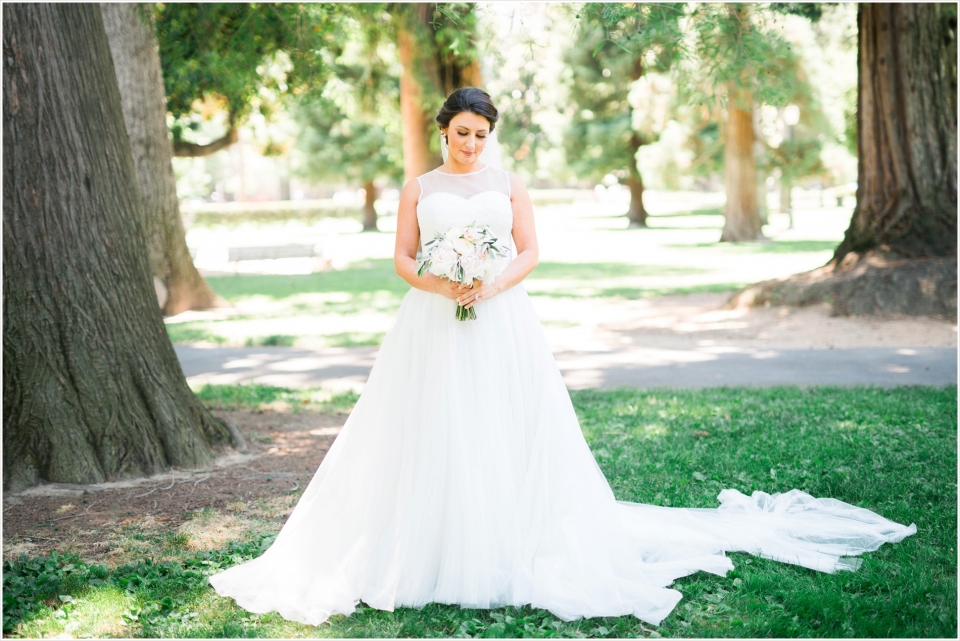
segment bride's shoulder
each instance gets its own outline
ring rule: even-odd
[[[509,189],[511,196],[514,194],[527,192],[525,183],[521,177],[517,174],[515,172],[503,170],[507,177],[509,185]]]

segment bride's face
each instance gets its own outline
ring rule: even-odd
[[[462,112],[457,114],[452,118],[448,127],[444,132],[448,137],[449,157],[456,162],[467,164],[475,163],[485,146],[487,137],[490,132],[490,123],[482,116],[469,112]]]

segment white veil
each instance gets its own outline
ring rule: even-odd
[[[502,157],[502,152],[497,137],[497,132],[495,130],[487,136],[486,144],[483,151],[478,158],[483,164],[492,166],[501,169],[503,168]],[[443,162],[446,162],[448,155],[448,147],[445,137],[441,135],[441,150]]]

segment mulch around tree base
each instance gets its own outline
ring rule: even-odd
[[[214,416],[237,424],[247,443],[247,452],[230,452],[218,459],[214,468],[207,470],[175,470],[146,479],[136,479],[90,486],[58,484],[41,485],[16,495],[5,495],[3,503],[3,546],[5,559],[25,552],[31,555],[44,554],[53,549],[77,552],[88,561],[110,562],[111,552],[108,534],[131,525],[153,533],[173,532],[186,522],[195,511],[207,508],[224,509],[231,506],[240,509],[261,499],[296,498],[308,484],[346,419],[346,415],[309,412],[292,413],[256,410],[215,411]]]

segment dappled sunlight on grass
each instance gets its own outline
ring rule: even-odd
[[[827,575],[738,553],[730,555],[736,568],[724,577],[698,573],[675,582],[684,599],[655,632],[664,637],[955,637],[957,628],[956,576],[957,498],[956,484],[957,408],[956,386],[944,388],[726,388],[702,390],[648,390],[578,391],[571,394],[584,434],[617,499],[668,506],[715,507],[719,490],[782,492],[794,488],[862,506],[903,524],[916,523],[918,534],[864,555],[861,570]],[[549,612],[528,607],[475,610],[436,604],[387,612],[360,604],[352,617],[335,616],[318,628],[285,621],[275,613],[255,615],[216,595],[206,582],[208,575],[262,554],[269,545],[296,497],[230,506],[195,513],[180,530],[156,538],[167,557],[160,561],[131,543],[117,567],[89,566],[76,557],[23,557],[4,566],[4,636],[224,637],[334,638],[353,637],[647,637],[655,629],[629,616],[562,622]],[[276,401],[350,410],[357,397],[336,396],[329,390],[291,390],[260,385],[207,386],[199,391],[203,401],[251,408]]]
[[[68,634],[74,638],[92,637],[96,638],[125,636],[125,622],[122,615],[129,610],[134,601],[132,595],[111,586],[95,586],[80,590],[74,595],[64,594],[70,601],[63,601],[59,594],[56,599],[57,606],[43,607],[36,612],[36,618],[24,623],[22,637],[49,637],[64,633]]]

